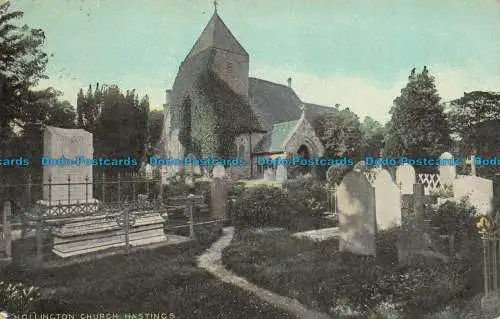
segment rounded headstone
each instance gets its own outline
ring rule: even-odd
[[[413,194],[413,186],[416,182],[416,176],[414,168],[409,164],[405,163],[397,168],[396,173],[396,182],[398,186],[400,186],[402,195],[403,194]]]
[[[224,178],[226,176],[226,172],[224,166],[220,165],[222,164],[216,164],[214,168],[212,174],[214,179],[215,178]]]
[[[360,161],[354,166],[354,170],[359,172],[363,172],[367,171],[367,169],[365,161]]]
[[[440,165],[439,170],[440,177],[440,181],[441,185],[453,185],[453,182],[456,177],[456,166],[452,162],[454,158],[452,154],[448,152],[444,152],[439,158],[440,160],[444,160],[448,163],[442,163],[445,165]]]
[[[287,172],[286,168],[283,164],[279,164],[276,171],[276,182],[283,184],[287,181]]]

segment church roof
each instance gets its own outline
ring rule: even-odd
[[[287,138],[292,132],[295,127],[299,121],[299,120],[284,122],[273,125],[269,140],[271,142],[267,151],[271,153],[284,151],[282,150],[283,144]]]
[[[249,96],[252,102],[252,107],[254,111],[267,131],[271,132],[273,124],[296,120],[300,118],[301,114],[301,107],[303,103],[291,88],[287,86],[272,82],[255,78],[249,78]]]
[[[305,109],[305,118],[314,126],[316,119],[320,116],[330,112],[338,112],[335,108],[326,106],[302,102],[293,89],[288,86],[256,78],[249,78],[249,93],[252,103],[252,107],[256,115],[260,118],[261,122],[268,132],[271,132],[274,124],[291,121],[299,119],[302,113],[301,109],[302,105]]]
[[[314,126],[317,119],[323,115],[324,115],[331,112],[335,112],[339,111],[335,108],[316,104],[306,103],[304,104],[305,108],[305,115],[309,122]]]
[[[221,19],[219,15],[215,12],[198,39],[187,56],[186,61],[199,53],[211,48],[216,48],[239,54],[249,57],[248,54]]]

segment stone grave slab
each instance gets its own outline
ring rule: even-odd
[[[376,255],[376,250],[375,243],[376,227],[375,204],[375,194],[374,189],[362,172],[352,171],[345,175],[341,183],[337,189],[337,193],[339,220],[339,250],[364,255]]]
[[[447,185],[452,186],[453,182],[456,177],[456,166],[452,164],[451,163],[451,162],[454,158],[452,154],[448,152],[444,152],[440,157],[440,160],[445,160],[450,163],[449,164],[440,166],[439,169],[440,182],[442,186]]]
[[[414,168],[410,165],[408,164],[404,164],[399,166],[398,165],[396,172],[396,184],[401,187],[401,193],[404,194],[412,194],[413,192],[413,186],[416,182],[416,176]]]
[[[96,216],[83,218],[76,218],[53,231],[54,245],[53,252],[60,257],[65,258],[89,253],[103,250],[115,247],[125,247],[125,236],[124,229],[118,225],[115,218],[109,218],[106,215]],[[135,223],[130,227],[129,236],[129,244],[132,246],[139,246],[166,241],[167,237],[164,233],[164,227],[165,219],[156,212],[151,212],[137,217]]]
[[[401,224],[401,196],[399,188],[393,181],[389,172],[384,169],[378,173],[375,182],[375,197],[376,207],[377,229],[380,230],[385,230],[402,225]]]
[[[282,185],[283,184],[287,181],[287,171],[286,167],[282,164],[279,164],[276,171],[276,182],[277,182]]]
[[[211,184],[211,194],[210,192],[211,198],[210,202],[211,210],[211,216],[219,218],[227,218],[227,207],[228,193],[228,189],[226,181],[221,178],[214,178]]]
[[[226,172],[225,167],[220,164],[218,164],[214,166],[212,174],[213,178],[223,178],[226,176]]]
[[[475,176],[467,176],[454,180],[453,187],[454,197],[457,201],[468,195],[470,204],[474,206],[479,214],[485,215],[491,213],[493,209],[493,181],[491,180]]]

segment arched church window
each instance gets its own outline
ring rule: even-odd
[[[233,72],[233,63],[229,61],[227,62],[226,63],[226,73],[227,75],[231,75]]]
[[[240,144],[238,150],[238,158],[240,159],[244,159],[245,157],[245,148],[244,144]]]

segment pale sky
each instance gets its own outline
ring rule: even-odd
[[[303,101],[333,106],[336,102],[349,107],[361,117],[370,116],[382,122],[387,122],[392,102],[405,84],[410,71],[414,66],[420,72],[425,64],[436,79],[439,92],[444,101],[460,97],[464,91],[479,90],[500,90],[500,0],[230,0],[219,0],[218,11],[223,20],[250,55],[250,76],[285,84],[288,77],[293,78],[292,87]],[[64,92],[64,98],[76,106],[76,94],[80,88],[96,82],[119,85],[123,90],[135,88],[141,95],[148,94],[153,108],[164,104],[164,91],[172,86],[178,67],[213,14],[213,3],[209,0],[13,0],[13,7],[25,12],[24,23],[41,28],[46,32],[45,52],[52,54],[46,71],[50,79],[42,82],[41,87],[52,86]]]

